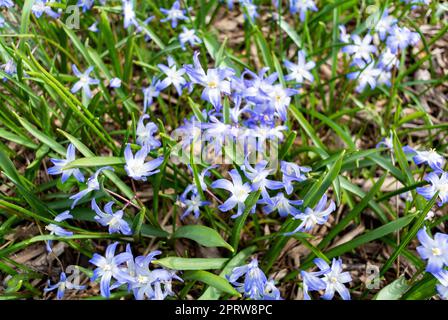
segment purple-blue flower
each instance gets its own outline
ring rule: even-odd
[[[73,232],[65,230],[64,228],[58,225],[52,223],[48,225],[44,228],[49,231],[50,231],[49,235],[55,235],[63,237],[66,236],[72,236]],[[59,222],[69,219],[72,219],[73,217],[68,210],[61,213],[54,218],[54,221]],[[52,240],[48,240],[46,243],[46,248],[48,252],[52,252]]]
[[[172,28],[176,28],[178,23],[178,20],[186,20],[188,19],[186,15],[187,11],[188,10],[181,9],[181,5],[179,1],[175,1],[170,9],[160,8],[160,10],[165,16],[166,14],[166,18],[159,20],[162,22],[171,21],[171,24]]]
[[[158,128],[155,123],[150,121],[145,124],[144,121],[150,118],[150,116],[145,114],[145,115],[141,116],[138,123],[136,130],[136,135],[137,139],[136,140],[137,144],[143,146],[147,146],[148,150],[152,150],[160,147],[162,143],[153,136],[158,132]]]
[[[228,280],[239,292],[243,293],[245,297],[256,300],[261,300],[263,297],[267,280],[266,276],[263,272],[258,266],[258,260],[254,257],[249,264],[242,266],[234,268],[229,276],[226,276]],[[240,277],[244,277],[244,283],[237,282]]]
[[[272,203],[270,196],[267,189],[272,190],[276,190],[280,189],[284,187],[282,182],[271,180],[266,177],[273,174],[273,169],[267,168],[268,162],[265,160],[259,161],[253,168],[247,159],[250,157],[246,157],[244,164],[241,168],[246,176],[251,182],[252,191],[261,191],[261,195],[263,200],[267,203]]]
[[[423,196],[427,200],[431,200],[438,191],[438,197],[440,200],[438,203],[439,206],[441,206],[448,202],[448,172],[442,172],[439,177],[439,174],[435,172],[431,172],[423,179],[430,182],[431,186],[420,187],[416,188],[417,193]]]
[[[78,285],[73,283],[68,280],[65,273],[61,271],[59,282],[56,283],[52,285],[51,284],[50,280],[48,280],[47,285],[47,286],[44,290],[44,292],[49,292],[54,290],[57,289],[57,293],[56,296],[59,301],[63,298],[66,289],[73,290],[82,290],[86,288],[86,286]]]
[[[54,18],[58,18],[60,13],[55,12],[48,4],[51,2],[47,0],[35,0],[33,5],[32,5],[31,9],[36,18],[40,18],[44,13],[50,17]]]
[[[445,158],[436,151],[432,149],[428,151],[422,151],[416,150],[408,146],[402,148],[405,153],[414,154],[413,159],[416,165],[426,164],[429,165],[431,169],[433,169],[435,173],[443,173],[443,168],[446,162]]]
[[[294,206],[303,205],[303,200],[290,200],[286,198],[282,192],[280,192],[275,196],[270,198],[270,202],[262,199],[257,203],[264,204],[263,211],[265,214],[269,214],[277,210],[281,217],[285,217],[289,215],[295,216],[302,212]]]
[[[91,9],[94,3],[94,0],[78,0],[78,4],[77,2],[78,7],[82,8],[82,12],[85,12]]]
[[[145,160],[147,156],[149,151],[148,146],[144,146],[138,151],[134,154],[132,153],[130,144],[128,144],[125,149],[124,154],[125,160],[126,162],[125,169],[129,177],[133,178],[135,180],[146,181],[148,176],[151,176],[161,171],[158,168],[163,161],[163,157],[160,157],[147,162]]]
[[[327,205],[327,196],[324,194],[321,199],[315,207],[314,209],[306,208],[304,213],[301,213],[294,216],[294,219],[300,219],[301,221],[300,225],[293,231],[285,234],[286,235],[291,235],[297,232],[302,231],[308,231],[312,229],[316,225],[322,225],[328,220],[329,216],[336,208],[335,204],[333,200],[331,200],[327,208],[324,207]]]
[[[9,59],[5,64],[0,65],[0,67],[7,75],[12,76],[16,74],[17,73],[17,69],[16,64],[15,64],[13,59]],[[7,81],[7,77],[3,77],[2,79],[4,83],[5,82]]]
[[[92,78],[88,75],[93,71],[94,67],[92,66],[88,67],[84,73],[81,73],[76,66],[73,63],[72,68],[73,72],[75,75],[79,80],[75,83],[71,89],[71,93],[75,93],[82,89],[85,94],[88,98],[92,98],[92,94],[90,89],[90,85],[97,85],[99,84],[99,80],[94,78]]]
[[[50,161],[55,165],[47,170],[48,174],[53,175],[57,175],[62,174],[61,179],[61,183],[65,183],[69,177],[73,175],[79,182],[84,182],[85,179],[84,176],[78,168],[68,169],[62,169],[71,162],[75,160],[75,154],[76,150],[74,144],[69,144],[66,154],[66,159],[59,159],[51,158]]]
[[[289,69],[290,73],[284,77],[288,81],[293,80],[300,84],[304,82],[304,79],[308,80],[313,83],[314,78],[310,71],[312,69],[315,67],[314,61],[306,62],[306,58],[305,53],[302,49],[298,53],[298,62],[296,65],[288,60],[285,60],[284,63],[287,69]]]
[[[14,6],[14,2],[11,0],[0,0],[0,8],[3,7],[9,8]]]
[[[188,28],[184,26],[182,27],[183,31],[179,34],[179,41],[183,50],[186,50],[185,44],[188,42],[192,47],[201,43],[202,43],[202,41],[196,34],[196,33],[195,29],[188,29]]]
[[[426,271],[435,274],[439,273],[444,267],[448,265],[448,234],[438,233],[434,234],[434,239],[429,236],[426,230],[426,226],[418,231],[417,237],[422,246],[415,248],[423,260],[427,260]]]
[[[396,53],[400,50],[404,50],[406,48],[410,45],[414,45],[418,43],[420,39],[419,34],[414,32],[411,32],[408,28],[404,27],[399,27],[396,25],[389,29],[389,35],[387,38],[386,43],[387,47],[391,50],[392,53]]]
[[[111,79],[109,83],[109,87],[114,88],[119,88],[121,87],[121,83],[122,83],[121,79],[117,77],[115,77]]]
[[[221,107],[221,94],[225,94],[229,95],[231,92],[229,78],[234,75],[234,71],[229,68],[210,68],[205,72],[200,63],[198,58],[199,52],[195,52],[193,59],[194,61],[194,65],[188,65],[184,66],[186,72],[194,84],[198,84],[204,87],[201,97],[204,100],[210,102],[218,111]]]
[[[376,67],[373,62],[362,69],[363,70],[353,72],[348,74],[346,78],[353,80],[357,79],[358,83],[357,87],[354,89],[358,92],[362,92],[368,84],[372,90],[377,86],[378,82],[378,78],[384,70]]]
[[[292,182],[296,181],[299,182],[305,181],[308,178],[304,175],[312,170],[308,167],[303,167],[291,162],[281,161],[281,171],[283,175],[282,180],[286,191],[289,196],[293,191],[293,187]]]
[[[299,13],[300,20],[303,22],[305,20],[307,11],[318,11],[318,9],[315,4],[313,0],[289,0],[290,4],[290,10],[291,14]]]
[[[134,10],[134,6],[132,0],[123,0],[122,3],[122,8],[124,19],[124,28],[126,29],[133,25],[137,28],[139,28],[139,25],[136,19],[136,15]]]
[[[91,202],[91,208],[96,212],[95,220],[103,226],[108,227],[110,234],[116,233],[120,233],[126,235],[132,234],[131,227],[130,229],[129,225],[123,218],[124,213],[123,210],[118,210],[115,212],[113,212],[112,207],[115,203],[112,201],[108,202],[104,207],[104,212],[99,208],[94,198],[93,198]]]
[[[109,170],[114,171],[113,167],[108,166],[98,169],[87,181],[87,187],[76,194],[69,197],[69,199],[70,199],[74,200],[71,207],[72,209],[76,206],[77,202],[83,198],[84,196],[93,191],[98,190],[100,189],[100,185],[98,179],[98,177],[101,172],[105,170]]]
[[[158,66],[166,76],[166,78],[162,80],[158,88],[159,91],[164,89],[171,85],[175,87],[180,97],[182,94],[182,86],[185,86],[187,81],[183,77],[186,71],[183,67],[178,70],[174,60],[170,55],[167,59],[168,61],[168,65],[158,64]]]
[[[350,291],[343,285],[352,281],[350,273],[342,271],[342,260],[340,259],[333,258],[331,266],[321,258],[315,258],[314,262],[320,270],[316,272],[308,272],[302,271],[301,273],[303,278],[304,292],[304,296],[305,300],[311,300],[308,291],[316,291],[325,290],[324,295],[321,296],[322,299],[329,300],[333,299],[335,292],[339,293],[343,300],[350,300]]]
[[[148,107],[153,103],[153,99],[159,96],[161,90],[162,84],[161,86],[161,81],[159,80],[155,77],[153,77],[150,85],[147,87],[142,88],[143,93],[144,97],[144,103],[143,101],[144,107],[143,112],[145,113]]]
[[[353,44],[346,45],[342,50],[343,52],[347,53],[351,56],[353,60],[353,64],[359,66],[357,67],[361,67],[366,63],[372,62],[372,57],[371,55],[377,51],[376,46],[371,44],[373,37],[368,34],[363,38],[358,35],[352,35]]]
[[[221,211],[226,212],[232,209],[237,205],[237,213],[231,216],[232,218],[236,218],[242,214],[245,208],[245,201],[249,195],[252,189],[249,183],[243,183],[241,177],[236,169],[232,169],[229,173],[233,182],[225,179],[220,179],[212,183],[211,186],[213,188],[223,189],[229,191],[231,195],[224,203],[218,206]]]
[[[133,277],[125,271],[122,265],[126,262],[133,259],[133,255],[126,251],[116,255],[115,252],[119,242],[114,243],[109,245],[106,250],[105,256],[94,253],[93,257],[88,261],[98,267],[93,271],[92,282],[99,278],[100,278],[100,287],[101,295],[107,298],[110,298],[111,280],[114,279],[120,283],[134,282],[135,281]]]
[[[374,30],[378,33],[380,40],[384,40],[391,27],[395,25],[397,23],[397,19],[394,17],[389,15],[388,9],[386,8],[383,12],[380,19],[378,21],[375,25]]]

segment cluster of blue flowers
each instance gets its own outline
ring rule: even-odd
[[[254,300],[282,300],[279,289],[275,285],[275,281],[271,278],[268,280],[265,274],[258,266],[258,260],[254,257],[249,264],[234,268],[230,275],[226,276],[230,283],[241,293],[247,298]],[[244,278],[244,283],[238,282],[240,278]]]
[[[400,27],[396,18],[389,15],[389,9],[385,8],[381,16],[371,23],[373,24],[364,37],[358,34],[349,35],[343,25],[339,25],[340,35],[340,41],[344,44],[342,51],[350,56],[351,61],[350,65],[356,68],[356,71],[348,74],[348,78],[357,81],[356,91],[362,92],[368,84],[372,90],[379,85],[391,86],[392,72],[394,68],[399,68],[400,61],[399,56],[400,52],[411,46],[416,45],[420,40],[419,34],[410,30],[406,27]]]
[[[174,271],[161,268],[154,269],[150,267],[156,256],[162,253],[159,251],[154,251],[144,256],[138,256],[134,258],[129,243],[126,248],[126,251],[116,254],[118,242],[108,245],[104,256],[95,253],[90,262],[96,266],[90,281],[100,281],[100,291],[102,296],[109,298],[112,290],[123,287],[133,294],[136,300],[162,300],[169,296],[173,296],[172,284],[172,280],[183,281]],[[68,280],[64,272],[62,272],[58,283],[51,285],[49,281],[45,292],[57,289],[57,298],[62,299],[66,289],[84,290],[86,286],[75,285]]]
[[[254,213],[258,204],[266,215],[277,211],[281,218],[291,217],[301,222],[296,229],[283,235],[290,236],[299,232],[310,232],[315,226],[325,224],[337,206],[325,193],[313,208],[303,206],[303,200],[295,198],[295,189],[311,175],[311,168],[286,161],[280,161],[280,177],[269,161],[257,159],[251,163],[251,154],[266,154],[267,145],[284,141],[288,109],[292,99],[307,84],[313,83],[316,65],[304,50],[298,50],[297,61],[284,60],[285,82],[280,81],[281,75],[265,67],[257,72],[247,69],[239,75],[235,69],[221,65],[205,69],[201,63],[199,51],[194,52],[192,63],[181,65],[171,56],[157,65],[158,71],[147,86],[143,88],[143,112],[138,121],[135,133],[135,144],[124,141],[124,169],[128,177],[136,181],[146,182],[150,176],[158,173],[165,158],[159,155],[162,144],[157,138],[158,126],[150,120],[149,110],[160,94],[173,88],[179,97],[197,90],[201,92],[200,99],[208,106],[173,131],[183,137],[182,147],[188,154],[202,136],[215,157],[223,156],[223,147],[229,141],[242,147],[242,163],[228,171],[229,179],[213,179],[220,168],[217,164],[202,164],[197,181],[193,176],[192,181],[178,197],[178,204],[183,210],[181,220],[192,214],[196,220],[200,217],[202,207],[213,205],[202,196],[206,192],[218,200],[213,191],[223,190],[227,197],[216,207],[222,212],[234,211],[230,218],[237,218],[247,211]],[[386,8],[365,35],[349,34],[343,25],[339,26],[342,51],[350,57],[350,66],[356,69],[346,77],[357,82],[356,91],[361,92],[368,86],[373,89],[379,85],[391,86],[392,72],[400,67],[399,54],[420,41],[420,35],[399,24]],[[124,287],[138,299],[163,299],[174,294],[172,287],[172,280],[183,281],[173,270],[154,268],[152,263],[161,252],[155,251],[143,256],[133,257],[129,243],[124,252],[116,254],[118,242],[108,245],[104,257],[96,252],[90,262],[96,266],[91,280],[100,282],[101,295],[109,299],[112,290]],[[72,209],[81,202],[89,203],[97,222],[112,234],[132,235],[133,231],[126,216],[124,207],[114,210],[118,205],[114,200],[102,205],[95,197],[95,192],[101,189],[100,175],[107,175],[115,169],[108,166],[99,168],[87,179],[79,168],[66,168],[76,157],[75,145],[69,144],[65,159],[51,159],[53,166],[48,169],[49,175],[60,175],[63,184],[73,177],[82,187],[77,193],[70,196]],[[324,292],[321,298],[332,299],[336,292],[345,300],[350,300],[350,293],[346,286],[352,280],[349,273],[343,271],[341,259],[333,259],[331,266],[323,259],[314,259],[319,271],[301,271],[305,299],[310,299],[310,291]],[[280,293],[272,278],[268,279],[254,258],[249,264],[234,268],[226,279],[248,299],[281,300]],[[437,287],[441,297],[448,299],[448,235],[437,232],[432,240],[425,227],[417,233],[422,245],[416,249],[421,257],[428,262],[426,270],[434,275],[440,283]],[[448,203],[448,174],[445,170],[446,160],[435,151],[421,151],[406,147],[404,151],[412,155],[416,165],[426,164],[433,170],[423,178],[431,185],[416,189],[428,201],[437,194],[439,199],[438,206]],[[175,1],[170,8],[159,8],[164,17],[160,22],[168,22],[173,29],[181,27],[178,38],[182,50],[200,45],[202,41],[195,28],[190,14],[191,8],[183,8],[180,1]],[[123,27],[143,34],[148,42],[151,38],[147,28],[154,16],[141,21],[136,16],[133,0],[122,0]],[[91,65],[82,72],[73,64],[72,71],[77,80],[70,89],[73,94],[81,92],[88,99],[93,98],[92,86],[100,85],[100,80],[90,76],[95,69]],[[58,214],[46,228],[52,236],[69,237],[73,235],[67,220],[73,219],[72,213],[68,210]],[[301,21],[306,21],[307,14],[319,10],[313,0],[289,0],[289,13],[298,15]],[[52,0],[34,0],[31,10],[37,20],[45,16],[56,19],[62,14],[51,5]],[[66,289],[82,290],[86,287],[74,284],[62,272],[58,283],[47,286],[46,291],[57,290],[57,298],[61,299]],[[252,0],[238,0],[246,19],[255,20],[258,16],[257,7]],[[17,73],[15,61],[11,59],[0,67],[10,78]],[[92,9],[95,0],[78,0],[78,6],[85,12]],[[252,208],[246,208],[248,196],[259,191],[261,196]],[[122,85],[120,77],[112,77],[107,81],[110,88],[119,89]],[[0,0],[0,7],[10,7],[15,4],[10,0]],[[381,144],[393,150],[392,139],[387,137]],[[405,0],[411,5],[424,4],[428,1]],[[97,21],[88,28],[92,32],[98,32]],[[52,252],[52,243],[49,239],[46,250]],[[233,9],[233,0],[228,2],[229,9]]]

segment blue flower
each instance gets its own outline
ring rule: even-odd
[[[182,33],[179,34],[179,41],[183,50],[186,50],[185,44],[188,42],[192,47],[194,46],[202,43],[202,41],[196,34],[194,29],[189,29],[183,26],[182,29],[183,29]]]
[[[109,170],[114,171],[113,167],[108,166],[98,169],[87,181],[87,187],[76,194],[69,197],[69,199],[70,199],[74,200],[71,207],[72,209],[76,206],[77,202],[83,198],[84,196],[93,191],[98,190],[100,189],[99,180],[98,182],[98,177],[101,172],[105,170]]]
[[[420,38],[418,33],[412,32],[406,27],[399,27],[396,25],[390,29],[386,42],[387,47],[391,50],[392,53],[396,53],[400,50],[404,50],[410,45],[414,45],[418,43]]]
[[[273,173],[273,169],[267,169],[268,162],[265,160],[259,161],[253,168],[248,160],[248,155],[245,160],[244,164],[241,168],[246,176],[251,182],[252,191],[256,191],[261,190],[261,194],[263,199],[266,203],[273,203],[267,190],[267,189],[274,190],[280,189],[284,187],[282,182],[267,179],[267,177]]]
[[[389,48],[385,48],[387,49],[383,52],[382,52],[379,58],[378,65],[379,68],[382,68],[386,70],[390,70],[395,67],[396,68],[398,68],[400,63],[399,58],[398,60],[397,54],[392,53],[392,52]]]
[[[54,18],[58,18],[60,13],[56,13],[49,5],[50,2],[47,0],[35,0],[33,5],[32,5],[31,9],[36,18],[40,18],[42,15],[44,13],[50,17]]]
[[[0,28],[3,28],[5,25],[5,19],[2,17],[0,17]]]
[[[448,300],[448,271],[444,269],[432,275],[439,280],[439,282],[436,286],[437,291],[441,299],[446,300]]]
[[[291,73],[285,76],[285,80],[289,81],[293,80],[300,84],[304,82],[304,78],[312,82],[314,81],[314,78],[310,71],[312,69],[315,67],[315,63],[312,61],[306,62],[306,58],[305,53],[302,49],[298,53],[298,62],[296,65],[288,60],[285,60],[284,63],[287,69],[289,69]]]
[[[201,97],[204,100],[210,102],[219,111],[221,107],[221,93],[229,95],[231,92],[230,83],[227,79],[234,75],[234,71],[229,68],[213,68],[209,69],[205,72],[200,63],[198,58],[199,52],[195,52],[193,59],[194,59],[194,66],[188,64],[184,67],[188,75],[194,84],[199,84],[204,87]]]
[[[50,231],[50,235],[55,235],[63,237],[66,236],[72,236],[73,232],[65,230],[65,229],[58,225],[54,224],[50,224],[45,227],[46,230]],[[69,213],[71,212],[67,210],[56,216],[54,219],[56,222],[60,222],[68,219],[72,219],[74,217]],[[48,252],[52,252],[52,240],[48,240],[46,243],[46,248]]]
[[[78,4],[77,2],[78,7],[82,8],[82,12],[85,12],[91,9],[94,3],[94,0],[78,0]]]
[[[141,90],[143,90],[144,98],[144,107],[143,112],[146,112],[147,108],[153,103],[154,98],[159,96],[161,90],[161,82],[155,77],[153,77],[151,83],[148,87],[145,87]]]
[[[121,79],[120,79],[116,77],[115,77],[111,79],[109,83],[109,87],[114,88],[119,88],[121,87],[121,83],[122,83]]]
[[[108,226],[110,234],[117,233],[121,233],[125,235],[131,235],[132,233],[131,229],[128,224],[123,218],[124,213],[123,210],[119,210],[114,213],[112,207],[115,202],[111,201],[106,204],[104,208],[105,213],[99,208],[95,200],[96,199],[92,199],[91,204],[92,209],[96,212],[95,220],[97,221],[103,226]]]
[[[15,65],[14,60],[10,59],[4,64],[0,65],[0,67],[7,75],[12,76],[16,74],[17,72],[16,63]],[[6,79],[8,78],[4,77],[2,78],[3,82],[6,82],[8,80]]]
[[[213,147],[214,147],[215,155],[221,154],[222,148],[227,145],[231,142],[233,142],[234,135],[234,131],[232,126],[228,124],[222,122],[214,116],[210,116],[210,122],[202,125],[204,130],[203,137],[204,141],[214,142]]]
[[[278,211],[281,217],[285,217],[289,215],[295,216],[302,212],[294,206],[303,204],[303,200],[290,200],[286,198],[282,192],[280,192],[275,196],[270,198],[270,202],[262,199],[258,203],[267,205],[263,209],[264,214],[269,214],[276,210]]]
[[[3,7],[9,8],[14,6],[14,2],[11,0],[0,0],[0,8]]]
[[[196,186],[192,185],[190,185],[179,198],[181,205],[185,210],[181,216],[180,219],[182,220],[187,216],[192,213],[194,214],[195,219],[198,219],[200,214],[200,207],[203,206],[208,205],[211,203],[208,201],[202,201],[201,197],[197,190]],[[189,198],[187,198],[188,193],[191,193]],[[194,191],[192,192],[187,192],[189,191]],[[192,186],[193,188],[190,187]]]
[[[393,133],[391,132],[389,136],[390,137],[384,137],[376,146],[376,148],[380,148],[384,147],[388,149],[392,152],[394,152],[393,141]]]
[[[440,200],[438,203],[439,207],[448,202],[448,172],[444,172],[439,176],[437,172],[432,172],[427,175],[424,179],[432,184],[429,186],[416,188],[417,193],[423,196],[426,200],[430,200],[439,191],[438,197]]]
[[[289,196],[293,191],[292,181],[293,182],[295,181],[300,182],[305,181],[307,178],[304,173],[307,173],[311,171],[311,168],[307,167],[303,167],[291,162],[281,161],[281,171],[283,175],[282,181],[283,181],[284,186],[287,193]]]
[[[175,274],[175,271],[162,269],[156,269],[151,271],[150,277],[147,285],[145,289],[146,289],[145,293],[148,298],[152,300],[164,300],[168,296],[172,296],[175,294],[172,290],[172,281],[177,280],[183,282],[183,280]]]
[[[90,31],[96,33],[98,32],[98,22],[96,21],[87,29]]]
[[[364,69],[347,74],[347,78],[353,80],[357,79],[358,83],[357,87],[354,89],[359,93],[363,91],[368,83],[371,89],[373,89],[377,86],[378,82],[378,78],[381,74],[383,71],[380,69],[374,66],[374,63],[369,63]]]
[[[387,34],[392,27],[393,26],[397,23],[397,19],[393,16],[389,16],[388,9],[386,8],[381,16],[381,17],[376,24],[374,28],[374,30],[378,33],[380,40],[384,40],[385,39]]]
[[[126,30],[129,26],[133,25],[137,28],[139,28],[139,25],[136,19],[136,16],[132,0],[123,0],[122,3],[122,7],[124,18],[124,27]]]
[[[307,231],[311,230],[315,225],[322,225],[328,220],[329,216],[336,208],[335,204],[333,200],[331,200],[329,206],[325,209],[327,202],[327,196],[324,194],[321,199],[315,207],[314,209],[306,208],[304,213],[301,213],[294,216],[294,219],[298,219],[302,220],[300,225],[293,231],[285,234],[286,235],[291,235],[302,230]]]
[[[322,258],[318,258],[313,260],[320,270],[316,272],[308,272],[302,271],[301,273],[303,278],[304,294],[304,300],[311,300],[308,291],[316,291],[325,290],[324,295],[320,298],[327,300],[333,299],[335,292],[339,293],[343,300],[350,300],[350,291],[343,285],[352,281],[352,279],[349,272],[342,272],[342,260],[333,258],[331,267]]]
[[[55,165],[47,170],[48,174],[53,175],[57,175],[62,174],[61,179],[61,183],[65,183],[69,177],[73,175],[79,182],[84,182],[85,179],[84,176],[79,169],[75,168],[71,169],[62,169],[71,162],[75,160],[75,154],[76,150],[74,145],[70,144],[67,149],[66,155],[66,159],[57,159],[53,158],[49,160]]]
[[[362,40],[359,35],[352,35],[353,44],[350,44],[344,47],[342,51],[351,55],[354,64],[361,68],[364,64],[364,62],[370,63],[372,60],[371,54],[376,52],[377,48],[373,45],[371,43],[373,39],[372,35],[367,34]]]
[[[185,20],[189,19],[185,15],[187,11],[183,9],[181,9],[181,6],[179,1],[175,1],[171,8],[169,9],[160,8],[161,12],[166,15],[166,18],[159,20],[162,22],[171,21],[171,24],[172,28],[176,28],[178,23],[178,20]]]
[[[92,94],[90,89],[90,85],[97,85],[99,84],[99,80],[90,77],[89,74],[93,71],[94,67],[92,66],[86,69],[85,73],[81,73],[76,66],[73,63],[72,68],[73,72],[75,75],[79,80],[75,83],[71,89],[72,94],[73,93],[77,93],[81,88],[85,94],[88,98],[92,98]]]
[[[222,204],[217,207],[222,211],[226,212],[232,209],[237,205],[237,214],[231,216],[232,218],[236,218],[242,214],[245,208],[245,201],[249,195],[252,190],[250,186],[247,182],[243,184],[241,177],[236,169],[232,169],[229,173],[233,182],[231,182],[225,179],[220,179],[212,183],[211,186],[213,188],[225,189],[231,193],[231,196]]]
[[[325,292],[322,298],[326,300],[331,300],[334,296],[335,292],[339,293],[343,300],[350,300],[350,293],[348,289],[343,285],[352,281],[352,279],[349,272],[342,272],[342,260],[333,258],[331,267],[323,260],[320,261],[320,265],[321,270],[328,270],[323,274],[323,278],[322,278],[326,285]]]
[[[186,72],[184,68],[180,68],[178,71],[174,59],[170,56],[168,56],[168,65],[158,64],[158,66],[167,77],[162,81],[158,87],[159,91],[164,89],[171,85],[175,87],[180,97],[182,94],[182,86],[186,85],[186,80],[182,76]]]
[[[152,150],[160,147],[161,145],[160,141],[159,141],[153,136],[157,133],[158,129],[157,125],[153,122],[148,122],[144,125],[144,120],[149,119],[149,115],[145,115],[141,116],[138,123],[136,130],[136,134],[137,138],[136,143],[142,146],[147,146],[148,150]]]
[[[228,280],[239,292],[243,293],[245,297],[256,300],[260,300],[264,297],[265,287],[267,280],[266,276],[263,272],[258,266],[258,260],[254,257],[249,264],[242,266],[234,268],[229,276],[226,276]],[[244,283],[239,283],[238,279],[244,276]]]
[[[144,146],[138,151],[133,156],[130,144],[128,144],[125,149],[124,154],[125,160],[126,162],[125,169],[129,177],[133,178],[135,180],[146,181],[146,177],[153,175],[161,171],[157,169],[160,166],[164,159],[160,157],[147,162],[145,160],[147,156],[149,151],[147,145]]]
[[[307,11],[309,10],[317,12],[318,10],[313,0],[290,0],[290,10],[291,14],[299,13],[300,19],[303,22],[305,20]]]
[[[282,300],[279,289],[275,286],[275,283],[273,279],[269,279],[265,284],[262,300]]]
[[[338,26],[339,32],[339,40],[343,43],[349,44],[348,43],[350,42],[351,38],[350,34],[347,33],[344,25],[340,25]]]
[[[443,168],[446,162],[445,158],[433,149],[426,151],[419,151],[412,148],[408,146],[402,148],[405,153],[414,154],[413,159],[416,165],[426,164],[437,173],[443,173]]]
[[[94,281],[99,278],[101,278],[100,283],[100,287],[101,295],[107,298],[111,297],[110,296],[111,282],[112,278],[121,283],[134,282],[134,278],[123,270],[122,265],[126,262],[133,259],[132,255],[128,252],[123,252],[117,255],[115,253],[118,242],[109,245],[106,250],[105,256],[102,256],[96,253],[92,256],[94,257],[88,261],[98,267],[93,271],[93,276],[90,280]]]
[[[323,290],[326,288],[326,284],[323,279],[319,277],[324,274],[327,270],[319,270],[321,271],[311,272],[301,271],[301,274],[303,282],[303,288],[304,300],[311,300],[311,298],[309,294],[309,291],[318,291]],[[315,259],[314,262],[316,265],[319,264],[320,259]]]
[[[74,284],[68,280],[67,279],[65,272],[61,272],[59,282],[53,285],[52,286],[49,279],[47,285],[47,286],[44,290],[44,292],[49,292],[54,290],[57,289],[57,294],[56,296],[59,300],[63,298],[66,289],[73,290],[82,290],[86,288],[86,286],[83,286]]]
[[[448,265],[448,235],[441,233],[436,233],[433,240],[429,235],[426,230],[426,226],[418,231],[417,237],[421,244],[422,245],[416,248],[416,249],[422,259],[427,260],[426,271],[435,274],[439,273],[443,268],[443,267]]]
[[[251,18],[249,19],[255,20],[259,15],[257,11],[257,6],[251,1],[253,0],[240,0],[240,4],[245,8],[244,17],[246,20],[248,15]],[[246,13],[247,11],[247,15]]]
[[[274,107],[277,115],[282,121],[286,121],[287,117],[287,109],[291,102],[291,96],[298,94],[298,90],[288,88],[284,88],[281,84],[277,84],[272,86],[272,90],[267,94],[271,99],[271,103]]]

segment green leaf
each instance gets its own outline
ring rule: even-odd
[[[228,260],[227,258],[191,258],[171,257],[168,257],[153,261],[152,263],[171,269],[176,270],[203,270],[222,269],[225,265]]]
[[[195,241],[201,245],[207,247],[224,247],[228,249],[233,252],[234,250],[220,235],[217,231],[211,228],[201,225],[187,225],[179,227],[173,235],[173,238],[186,238]]]
[[[242,295],[233,288],[225,278],[216,275],[212,273],[205,271],[199,270],[197,271],[189,271],[184,273],[183,278],[185,280],[189,280],[200,281],[223,292],[228,293],[234,296],[240,297]]]
[[[120,165],[124,165],[126,162],[124,158],[120,157],[107,157],[96,156],[92,157],[89,157],[76,159],[68,163],[63,169],[81,168],[88,167],[107,166]]]
[[[404,276],[403,276],[389,284],[378,292],[376,296],[375,295],[374,300],[396,300],[400,299],[403,294],[409,289],[409,285],[407,281]]]

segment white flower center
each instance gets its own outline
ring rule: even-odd
[[[440,256],[442,252],[441,251],[439,248],[435,247],[436,248],[432,248],[432,251],[431,249],[433,256]]]

